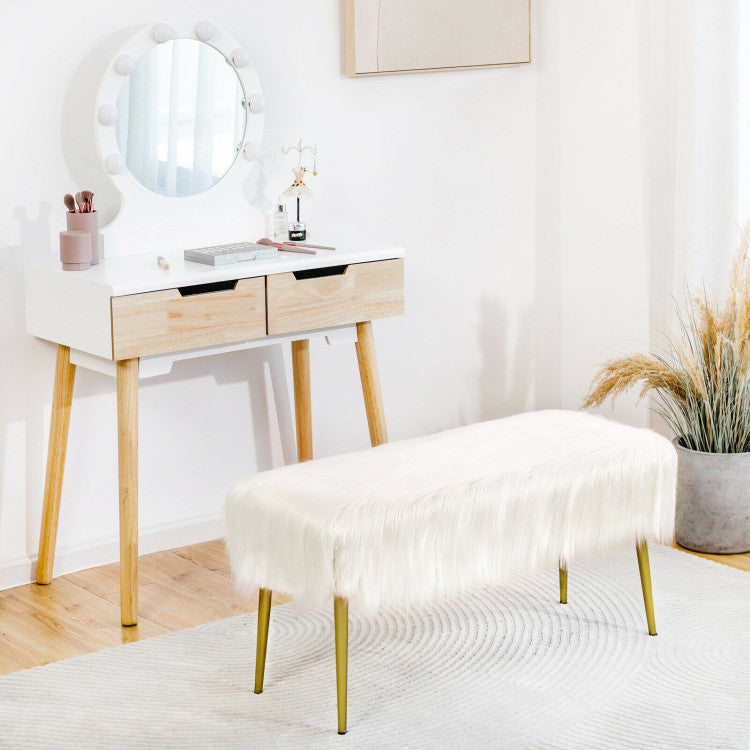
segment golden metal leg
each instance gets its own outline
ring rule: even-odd
[[[565,604],[567,603],[567,586],[568,572],[567,567],[563,567],[562,563],[560,563],[559,568],[559,576],[560,598],[560,603]]]
[[[255,694],[260,694],[263,690],[264,675],[267,647],[272,591],[269,589],[260,588],[259,593],[258,618],[258,624],[256,654],[255,682],[254,689]]]
[[[340,597],[334,597],[334,606],[335,645],[336,663],[337,698],[338,712],[338,734],[345,734],[347,730],[347,682],[348,660],[348,600]]]
[[[654,611],[648,552],[646,540],[637,545],[636,549],[644,601],[649,635],[656,635]]]

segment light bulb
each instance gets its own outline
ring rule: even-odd
[[[105,164],[109,172],[114,175],[121,173],[125,169],[126,165],[125,159],[119,153],[113,153],[106,157]]]
[[[115,61],[114,66],[115,71],[120,75],[123,76],[129,75],[133,70],[135,63],[134,59],[128,55],[124,54],[119,56]]]
[[[164,43],[174,38],[175,32],[169,24],[163,22],[159,22],[153,27],[152,34],[156,42],[160,43]]]
[[[256,114],[261,112],[265,109],[266,105],[266,101],[265,97],[261,94],[251,94],[248,99],[248,104],[250,112]]]
[[[110,104],[101,105],[98,111],[98,119],[101,124],[105,126],[109,126],[114,125],[118,117],[118,110],[114,105]]]
[[[231,58],[232,62],[236,68],[241,68],[246,66],[250,63],[250,58],[249,54],[245,49],[241,48],[236,48],[231,54]]]
[[[250,141],[243,146],[242,153],[245,159],[249,161],[260,161],[263,155],[261,144],[255,141]]]
[[[206,42],[214,36],[216,32],[215,26],[210,21],[200,21],[195,28],[195,33],[198,39],[204,42]]]

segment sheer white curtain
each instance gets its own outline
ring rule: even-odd
[[[725,294],[732,257],[738,242],[738,226],[750,220],[750,126],[748,86],[750,82],[750,4],[743,0],[639,0],[638,46],[640,66],[644,175],[644,223],[649,275],[649,325],[651,350],[660,348],[673,321],[674,299],[681,300],[687,285],[705,289],[710,298],[719,299]],[[651,426],[662,429],[659,418],[651,414]]]
[[[538,325],[536,404],[578,408],[599,365],[612,356],[659,346],[670,326],[674,294],[680,294],[686,280],[695,286],[705,282],[709,293],[721,296],[737,240],[737,225],[750,219],[750,117],[748,110],[750,67],[749,0],[540,0],[537,7],[535,62],[538,79],[537,304]],[[616,401],[614,417],[641,425],[649,421],[645,405],[634,398]]]
[[[649,269],[649,317],[652,345],[659,345],[664,331],[668,330],[675,295],[679,296],[687,283],[705,286],[710,295],[723,295],[739,226],[750,219],[748,185],[750,181],[748,97],[750,42],[748,24],[749,4],[744,0],[639,0],[637,32],[641,87],[645,237]]]

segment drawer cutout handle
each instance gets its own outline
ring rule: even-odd
[[[235,289],[239,280],[227,280],[181,287],[177,288],[182,297],[205,294],[222,291],[229,291]]]
[[[303,270],[292,272],[296,280],[303,280],[308,279],[342,275],[346,273],[349,265],[339,265],[320,268]]]

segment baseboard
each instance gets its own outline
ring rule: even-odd
[[[221,538],[224,534],[222,519],[218,516],[206,516],[144,529],[139,532],[139,554],[143,555]],[[54,575],[57,576],[119,561],[119,540],[115,538],[107,538],[89,544],[57,551],[55,558]],[[35,581],[37,556],[36,555],[10,558],[0,561],[0,590],[7,589]]]

